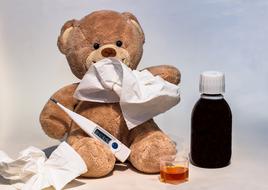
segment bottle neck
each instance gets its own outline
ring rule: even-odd
[[[219,100],[224,98],[222,94],[201,94],[201,98],[204,99],[215,100]]]

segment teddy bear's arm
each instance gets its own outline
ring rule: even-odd
[[[149,71],[155,76],[157,75],[161,77],[165,80],[171,83],[176,84],[176,85],[180,83],[181,75],[179,70],[175,67],[168,65],[161,65],[157,66],[154,66],[146,68]]]
[[[65,134],[68,130],[71,123],[71,120],[65,112],[61,110],[58,106],[50,101],[48,101],[44,107],[40,115],[40,122],[43,129],[48,136],[56,139],[60,139],[64,137]],[[75,106],[79,103],[78,102],[77,100],[73,98],[73,94],[78,84],[72,84],[62,88],[52,95],[52,98],[56,99],[59,102],[71,110],[74,110]]]

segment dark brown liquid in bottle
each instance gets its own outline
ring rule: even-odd
[[[232,116],[230,108],[226,101],[224,100],[222,95],[205,95],[206,99],[201,97],[194,107],[192,114],[191,125],[191,163],[199,167],[208,168],[217,168],[224,167],[230,164],[231,154],[231,147],[232,125]]]

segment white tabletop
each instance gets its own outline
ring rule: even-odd
[[[66,186],[65,189],[74,190],[86,190],[90,189],[99,190],[109,189],[124,190],[129,189],[142,190],[146,190],[150,189],[159,190],[187,189],[196,190],[202,189],[207,190],[224,190],[228,189],[259,190],[268,190],[268,179],[267,170],[264,159],[257,160],[256,158],[263,158],[264,155],[260,152],[258,155],[254,151],[258,149],[245,149],[251,153],[251,155],[241,149],[233,153],[232,164],[226,167],[219,169],[203,169],[190,165],[190,174],[188,182],[177,185],[172,185],[161,183],[158,178],[158,174],[151,175],[141,174],[134,169],[126,165],[120,164],[117,165],[112,173],[106,177],[97,179],[91,179],[79,178],[73,181]],[[16,189],[9,185],[1,184],[0,189],[7,190]]]

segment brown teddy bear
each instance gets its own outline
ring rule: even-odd
[[[101,59],[108,57],[114,57],[120,60],[132,69],[136,69],[142,56],[145,39],[143,31],[138,21],[134,15],[128,12],[120,13],[114,11],[102,10],[91,13],[80,20],[70,20],[65,23],[58,38],[58,45],[59,49],[66,57],[73,74],[81,80],[84,75],[90,66]],[[78,85],[77,83],[63,87],[51,96],[68,108],[88,118],[102,127],[131,149],[129,160],[134,167],[141,172],[150,173],[155,173],[159,172],[159,156],[176,152],[174,145],[169,137],[163,133],[152,119],[140,125],[129,131],[124,120],[120,107],[118,103],[102,103],[79,101],[72,96]],[[116,160],[110,149],[100,142],[90,137],[77,126],[61,109],[48,100],[41,113],[40,120],[43,129],[50,138],[61,139],[67,136],[67,142],[79,153],[86,163],[88,170],[83,176],[90,177],[98,177],[105,176],[113,170]],[[180,81],[180,72],[173,66],[162,65],[145,68],[154,75],[158,75],[167,81],[177,85]]]

